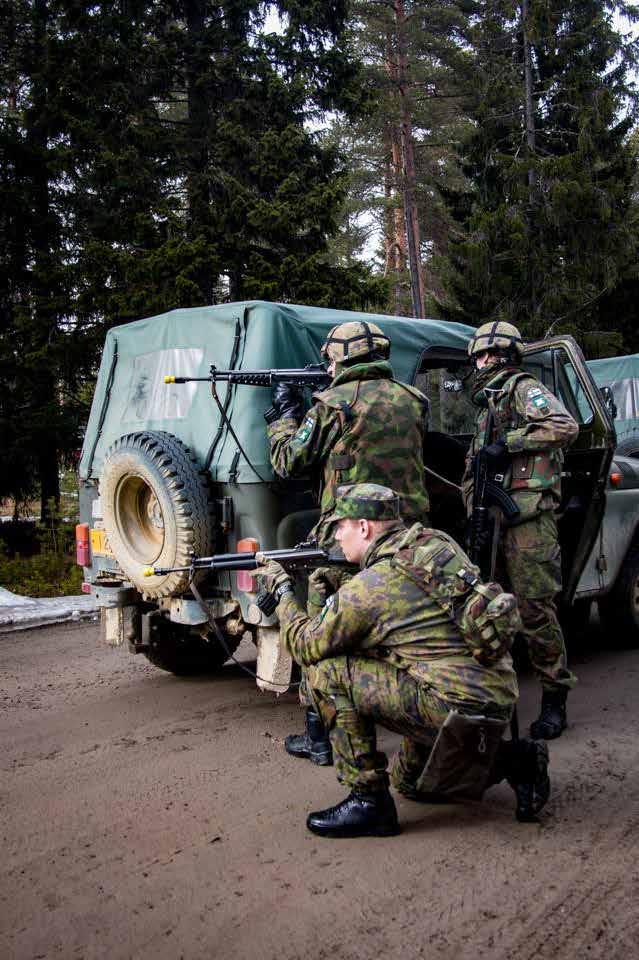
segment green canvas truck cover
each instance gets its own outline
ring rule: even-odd
[[[207,376],[212,363],[220,369],[242,369],[288,368],[301,367],[321,360],[319,349],[332,325],[357,319],[377,323],[392,340],[391,361],[396,378],[409,383],[414,379],[423,350],[435,346],[465,350],[473,329],[460,324],[257,301],[176,310],[112,328],[107,335],[80,462],[80,478],[100,477],[105,450],[119,437],[143,430],[167,431],[181,439],[204,465],[216,438],[210,468],[212,479],[223,482],[253,483],[259,481],[225,426],[220,430],[220,416],[207,383],[164,384],[164,375]],[[227,413],[247,455],[265,480],[272,478],[263,412],[271,403],[270,389],[239,385],[231,388]],[[216,389],[224,402],[229,384],[219,383]]]
[[[615,419],[615,426],[619,442],[639,428],[639,354],[635,354],[588,361],[588,366],[598,387],[610,386],[617,409],[617,415]]]

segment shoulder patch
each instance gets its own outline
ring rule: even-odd
[[[546,410],[549,406],[549,402],[543,391],[540,387],[536,386],[529,389],[527,395],[527,400],[531,402],[538,410]]]
[[[326,616],[331,610],[335,613],[337,613],[338,607],[339,602],[337,593],[334,593],[326,600],[323,608],[320,614],[320,622],[323,621]]]
[[[298,430],[296,437],[300,442],[305,443],[308,439],[314,427],[315,423],[313,417],[307,416]]]

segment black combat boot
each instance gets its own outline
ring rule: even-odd
[[[400,831],[395,804],[388,789],[374,792],[353,790],[349,796],[339,804],[324,810],[312,812],[307,816],[307,826],[310,831],[321,836],[341,838],[353,838],[367,836],[396,836]]]
[[[550,793],[550,782],[548,774],[548,766],[549,762],[548,749],[545,743],[523,739],[513,743],[507,766],[509,770],[507,777],[508,782],[515,792],[517,800],[516,819],[521,822],[537,822],[537,815],[548,801]]]
[[[536,740],[550,740],[560,737],[563,731],[567,727],[566,704],[568,690],[564,687],[559,687],[554,690],[543,690],[540,717],[532,723],[530,730],[532,738]]]
[[[306,715],[306,728],[304,734],[290,735],[285,738],[285,749],[290,755],[300,758],[306,758],[319,765],[333,765],[332,750],[330,740],[319,715],[311,708],[307,708]]]

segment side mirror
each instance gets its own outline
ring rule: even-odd
[[[600,392],[603,398],[605,404],[613,420],[617,418],[617,407],[615,403],[611,387],[607,385],[600,388]]]

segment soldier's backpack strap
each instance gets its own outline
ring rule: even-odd
[[[426,529],[410,544],[400,548],[391,560],[391,564],[400,570],[423,590],[447,615],[458,627],[474,658],[485,666],[495,663],[512,647],[516,633],[522,627],[514,595],[504,592],[498,582],[482,583],[478,567],[471,563],[451,538],[441,532]]]

